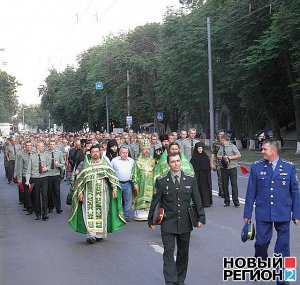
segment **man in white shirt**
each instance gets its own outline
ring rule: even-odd
[[[134,161],[132,158],[128,157],[129,152],[129,148],[124,145],[120,147],[119,156],[116,157],[112,159],[111,164],[111,165],[115,171],[120,183],[121,188],[122,188],[124,204],[124,214],[127,222],[128,221],[130,220],[130,212],[132,205],[132,173],[134,165]]]

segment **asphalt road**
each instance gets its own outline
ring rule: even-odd
[[[162,270],[162,247],[159,228],[154,231],[150,231],[145,223],[131,222],[124,229],[109,236],[108,240],[92,245],[87,245],[84,236],[71,231],[67,224],[67,220],[70,213],[69,207],[65,205],[63,215],[52,214],[47,222],[35,221],[33,216],[26,216],[19,205],[16,186],[7,184],[4,175],[1,156],[0,178],[0,285],[128,285],[164,285]],[[199,284],[212,285],[225,284],[222,280],[222,256],[252,256],[254,243],[250,242],[244,243],[240,242],[240,233],[242,225],[243,204],[240,208],[229,207],[224,209],[222,200],[214,195],[214,204],[212,208],[206,209],[207,219],[207,224],[204,229],[193,231],[191,243],[189,270],[186,285],[194,285]],[[300,258],[300,228],[292,225],[291,230],[292,253]],[[239,182],[240,196],[244,198],[248,178],[239,174]],[[63,202],[65,200],[68,186],[63,182],[62,187]],[[216,190],[216,178],[214,174],[214,189]],[[225,282],[229,284],[240,284],[235,282]],[[270,247],[272,251],[274,241]]]

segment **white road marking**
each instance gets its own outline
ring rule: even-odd
[[[152,249],[156,252],[162,255],[163,255],[164,250],[163,247],[155,243],[152,242],[149,244]],[[233,229],[229,227],[225,227],[224,225],[219,225],[221,229],[225,230],[229,230],[233,232],[234,231]],[[240,204],[245,204],[245,199],[244,199],[240,197],[239,198]],[[214,190],[212,190],[212,194],[215,196],[219,197],[218,194],[218,192]],[[231,200],[232,199],[232,195],[230,195]],[[176,256],[173,257],[176,258]]]
[[[164,251],[163,247],[159,245],[155,244],[150,244],[150,248],[151,246],[154,250],[156,252],[162,255]]]

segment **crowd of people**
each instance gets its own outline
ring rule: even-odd
[[[59,214],[63,213],[60,191],[61,180],[65,180],[70,186],[66,203],[72,206],[68,223],[73,230],[86,235],[86,240],[90,245],[105,238],[108,234],[120,229],[127,223],[133,220],[140,221],[148,221],[149,228],[154,228],[156,224],[161,224],[161,234],[164,247],[164,276],[167,285],[184,285],[187,270],[190,235],[193,227],[202,228],[205,223],[205,208],[213,205],[211,171],[217,171],[219,194],[224,200],[224,207],[230,206],[231,199],[236,209],[240,206],[237,181],[238,165],[241,155],[236,146],[230,142],[230,137],[223,131],[219,131],[215,140],[209,149],[202,140],[197,138],[195,128],[188,131],[172,132],[164,135],[128,132],[120,134],[94,132],[96,133],[22,134],[7,138],[3,146],[5,172],[9,184],[16,183],[18,187],[19,201],[27,215],[35,214],[35,219],[46,221],[54,210]],[[295,224],[300,224],[300,196],[295,166],[279,157],[279,147],[277,141],[265,141],[262,146],[263,160],[256,162],[251,168],[244,209],[245,226],[252,224],[252,211],[255,204],[257,230],[254,256],[266,258],[274,224],[278,234],[275,251],[285,256],[289,256],[289,225],[291,218]],[[174,261],[175,240],[177,244],[177,259]],[[232,200],[229,193],[229,180],[232,188]]]
[[[48,213],[52,213],[54,208],[59,215],[62,211],[60,192],[60,180],[65,179],[73,184],[85,161],[89,159],[91,147],[99,144],[101,158],[112,167],[117,177],[122,190],[123,197],[122,202],[126,220],[146,220],[153,192],[155,179],[166,174],[169,169],[167,161],[167,155],[180,153],[182,160],[182,168],[186,173],[197,177],[199,191],[204,206],[209,208],[212,204],[212,193],[211,170],[216,170],[218,174],[219,195],[224,198],[224,206],[229,206],[229,196],[228,185],[230,177],[233,193],[234,206],[239,207],[237,183],[237,164],[240,154],[235,145],[231,144],[224,131],[220,131],[217,138],[212,147],[212,155],[205,145],[196,136],[196,129],[191,128],[188,132],[183,129],[179,134],[173,132],[160,136],[156,133],[150,134],[138,134],[131,131],[120,134],[95,132],[91,133],[32,134],[14,136],[7,139],[3,146],[4,152],[4,161],[6,176],[9,184],[13,182],[17,183],[19,191],[19,203],[24,205],[24,210],[29,214],[35,213],[37,219],[48,220]],[[221,164],[225,158],[229,162],[227,166]]]
[[[96,132],[92,133],[31,134],[19,135],[8,138],[3,146],[4,152],[4,161],[6,176],[9,184],[13,182],[17,183],[19,191],[19,203],[24,206],[24,210],[29,214],[35,213],[36,219],[48,220],[49,214],[55,209],[59,215],[62,211],[60,192],[60,183],[62,179],[69,181],[74,185],[76,178],[85,162],[89,160],[91,148],[92,146],[99,145],[101,159],[105,161],[114,171],[122,190],[122,203],[126,222],[133,219],[140,221],[147,218],[156,178],[166,175],[169,169],[167,158],[167,154],[181,154],[182,168],[184,172],[197,178],[199,192],[204,206],[209,208],[212,204],[212,193],[211,170],[217,170],[219,181],[219,195],[224,198],[224,206],[229,206],[229,196],[228,185],[230,177],[233,193],[234,206],[239,207],[237,183],[237,161],[241,156],[235,145],[231,144],[224,132],[220,131],[211,151],[196,136],[196,129],[183,130],[179,133],[173,132],[160,136],[156,133],[148,134],[138,134],[130,130],[121,134]],[[225,158],[229,164],[225,167],[222,163]],[[68,198],[71,205],[72,188]]]

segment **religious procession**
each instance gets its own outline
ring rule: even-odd
[[[213,207],[212,171],[217,174],[218,195],[226,209],[232,205],[238,209],[240,205],[237,179],[238,171],[250,174],[247,191],[244,212],[245,225],[242,232],[242,241],[254,238],[255,231],[252,214],[254,204],[256,200],[256,233],[255,256],[267,257],[268,246],[273,232],[271,226],[274,221],[278,235],[275,252],[286,256],[290,256],[290,249],[288,232],[290,218],[296,224],[300,224],[300,196],[295,170],[290,163],[280,159],[278,153],[279,149],[275,141],[267,140],[263,143],[263,160],[256,163],[249,169],[240,165],[241,153],[224,130],[219,131],[210,149],[198,135],[195,128],[179,132],[171,132],[160,136],[156,133],[135,133],[131,130],[121,133],[91,133],[31,134],[17,134],[8,138],[3,145],[5,173],[8,185],[15,183],[18,194],[18,202],[24,213],[37,221],[47,221],[67,210],[69,218],[66,222],[73,231],[85,236],[86,243],[91,245],[109,238],[109,234],[116,232],[132,222],[140,223],[145,222],[152,231],[157,225],[161,225],[161,237],[164,249],[163,258],[163,271],[166,285],[184,284],[187,275],[190,237],[193,228],[202,229],[206,223],[205,208]],[[290,187],[289,194],[271,192],[272,204],[266,204],[265,197],[269,191],[267,184],[259,185],[269,178],[269,165],[284,179],[280,185],[273,187]],[[61,184],[68,185],[67,199],[63,202],[61,198]],[[280,201],[290,201],[289,207],[283,207]],[[177,245],[177,258],[174,260],[175,240]],[[229,191],[229,179],[231,184],[231,195]]]
[[[65,181],[71,186],[66,203],[71,206],[73,211],[69,223],[77,231],[82,232],[80,226],[94,224],[90,229],[96,230],[99,220],[104,232],[107,232],[107,219],[122,225],[133,220],[138,221],[147,221],[156,179],[167,175],[170,169],[167,160],[169,155],[180,155],[182,163],[182,170],[188,175],[197,179],[199,187],[198,191],[204,207],[210,207],[212,203],[212,191],[210,169],[220,170],[216,149],[221,148],[215,145],[215,156],[210,159],[205,150],[205,145],[196,138],[196,129],[190,129],[188,133],[184,129],[179,136],[174,132],[160,136],[156,134],[137,134],[130,130],[129,133],[115,134],[100,133],[51,135],[43,134],[25,136],[19,135],[8,138],[4,144],[4,157],[5,173],[9,184],[16,183],[19,195],[19,204],[24,207],[24,212],[28,215],[34,215],[35,219],[46,221],[55,208],[57,214],[63,213],[60,192],[61,181]],[[97,184],[92,183],[95,172],[101,183]],[[219,195],[224,197],[222,181],[220,181]],[[235,148],[237,160],[240,156],[239,151]],[[89,213],[93,220],[89,222],[88,213]],[[108,213],[113,214],[113,218],[108,218]],[[95,197],[99,197],[99,201],[93,202]],[[85,191],[92,188],[91,193]],[[112,203],[115,198],[118,203]],[[239,206],[237,201],[234,206]],[[92,184],[86,185],[87,181]],[[120,217],[115,221],[115,217]]]

